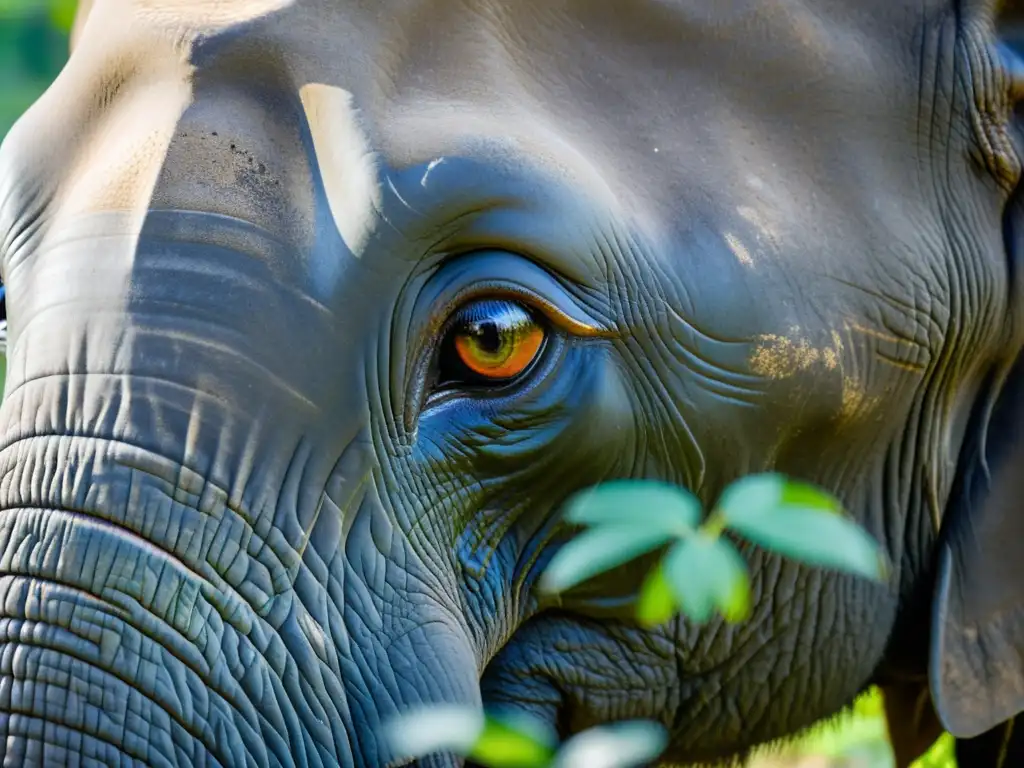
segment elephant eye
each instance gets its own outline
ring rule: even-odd
[[[7,329],[6,294],[5,286],[0,281],[0,355],[6,355]],[[2,390],[2,379],[0,379],[0,390]]]
[[[470,303],[459,310],[448,325],[449,330],[442,344],[439,362],[439,384],[500,384],[507,383],[525,373],[539,357],[547,337],[547,330],[528,309],[516,302],[497,299],[488,299]]]

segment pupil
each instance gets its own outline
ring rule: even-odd
[[[501,334],[497,324],[492,321],[486,321],[479,324],[476,330],[476,334],[480,347],[486,352],[490,354],[494,354],[501,350]]]

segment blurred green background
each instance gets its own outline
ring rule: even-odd
[[[4,136],[17,118],[38,96],[59,72],[67,56],[68,35],[74,16],[76,0],[0,0],[0,137]]]
[[[74,17],[76,0],[0,0],[0,139],[4,136],[18,117],[42,92],[59,72],[67,56],[68,36]],[[893,762],[887,739],[879,696],[873,693],[861,699],[852,713],[832,723],[824,724],[814,733],[789,747],[754,759],[753,766],[764,768],[892,768]],[[920,764],[918,768],[951,768],[950,741],[944,738]]]

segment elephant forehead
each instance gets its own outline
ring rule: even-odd
[[[903,186],[917,177],[906,169],[917,151],[922,66],[913,40],[921,17],[896,3],[703,1],[673,0],[602,3],[571,0],[372,2],[300,3],[272,17],[256,35],[273,41],[297,87],[333,88],[349,93],[368,143],[385,169],[427,165],[439,158],[476,153],[493,156],[495,143],[515,147],[514,155],[563,174],[591,195],[608,187],[620,206],[638,219],[678,220],[686,203],[757,212],[763,224],[791,204],[796,220],[829,203],[864,208],[865,200],[830,200],[836,194],[851,196],[871,186],[888,188],[890,173]],[[733,248],[742,262],[758,260],[749,246]],[[827,188],[816,206],[809,200],[811,188]],[[752,172],[764,182],[759,192],[746,183]],[[773,196],[774,212],[754,197]],[[835,178],[857,179],[835,190]]]
[[[157,92],[148,73],[144,89],[117,85],[159,52],[158,37],[192,69],[192,101],[223,104],[209,128],[235,110],[234,132],[258,134],[267,149],[252,159],[275,170],[271,155],[286,162],[284,188],[301,193],[305,149],[283,128],[270,137],[266,126],[291,120],[291,97],[300,92],[327,191],[363,198],[361,210],[333,211],[339,228],[358,246],[377,193],[371,156],[385,171],[465,153],[473,141],[489,155],[495,141],[515,144],[520,156],[564,172],[590,192],[605,186],[633,212],[677,216],[680,199],[735,197],[728,207],[752,209],[744,180],[753,165],[770,189],[773,175],[780,176],[774,191],[808,185],[806,168],[821,167],[820,184],[846,170],[862,152],[879,157],[917,134],[890,130],[896,120],[910,127],[918,121],[920,67],[912,43],[919,15],[885,2],[702,0],[637,0],[623,4],[576,0],[344,0],[97,0],[76,57],[93,62],[94,79],[85,89],[65,87],[61,106],[83,102],[71,124],[109,123],[112,91],[132,91],[137,102]],[[130,130],[123,123],[100,130],[67,128],[78,134],[116,135],[120,143],[145,122],[137,119]],[[213,172],[236,174],[235,163],[213,163],[190,147],[184,154]],[[157,76],[164,90],[184,73],[170,66]],[[336,170],[338,156],[349,156],[358,173]],[[858,137],[860,147],[837,146],[835,137]],[[188,164],[174,159],[164,166],[168,175]],[[732,249],[742,261],[757,260],[741,246]],[[241,90],[254,105],[236,108]]]
[[[520,2],[440,0],[302,3],[270,19],[262,30],[275,41],[299,80],[324,83],[354,91],[356,103],[378,122],[382,138],[397,156],[406,151],[421,162],[429,159],[408,136],[389,134],[388,124],[395,108],[449,106],[448,134],[458,134],[464,106],[485,102],[490,115],[507,126],[513,113],[554,113],[563,119],[580,118],[573,133],[585,136],[614,125],[621,153],[636,143],[620,141],[635,136],[646,141],[662,126],[671,125],[681,134],[684,126],[716,121],[722,103],[748,102],[746,109],[764,108],[793,122],[810,111],[829,110],[831,100],[839,97],[855,109],[874,99],[875,113],[900,80],[908,84],[918,76],[911,39],[916,30],[906,20],[916,14],[904,12],[878,24],[892,12],[851,11],[850,3],[734,0],[712,3],[693,0],[636,0],[626,3],[599,3],[576,0],[524,0]]]
[[[921,16],[900,2],[832,0],[721,0],[633,0],[624,4],[577,0],[474,0],[236,0],[206,4],[195,0],[128,0],[142,24],[160,26],[179,44],[187,40],[196,64],[208,63],[226,51],[245,51],[247,66],[234,72],[259,81],[262,69],[284,67],[299,87],[313,83],[352,91],[355,103],[379,126],[380,138],[400,160],[428,161],[437,149],[388,132],[389,120],[396,106],[448,104],[451,121],[446,133],[459,134],[459,108],[468,103],[487,103],[494,117],[508,123],[509,112],[556,111],[588,121],[573,127],[586,135],[614,123],[619,140],[637,134],[637,127],[707,123],[719,117],[716,105],[747,101],[793,121],[809,111],[834,112],[830,99],[840,99],[854,111],[872,104],[877,113],[899,82],[909,85],[920,76],[914,42]],[[110,1],[109,25],[124,25]],[[640,131],[645,143],[651,131]]]

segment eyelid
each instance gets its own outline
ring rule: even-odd
[[[582,306],[574,292],[548,271],[525,257],[506,252],[484,251],[459,257],[442,268],[438,276],[442,282],[433,293],[435,299],[422,315],[431,319],[424,331],[428,334],[437,334],[455,312],[470,301],[488,298],[507,299],[520,302],[538,311],[556,328],[566,333],[585,338],[611,338],[621,334],[607,322],[603,322]]]
[[[450,303],[454,308],[448,317],[454,317],[459,309],[475,301],[491,299],[503,299],[523,304],[541,314],[554,326],[564,332],[584,338],[611,338],[617,335],[614,331],[598,324],[581,313],[570,314],[545,297],[523,286],[500,281],[492,285],[478,284],[471,287],[453,297]]]

